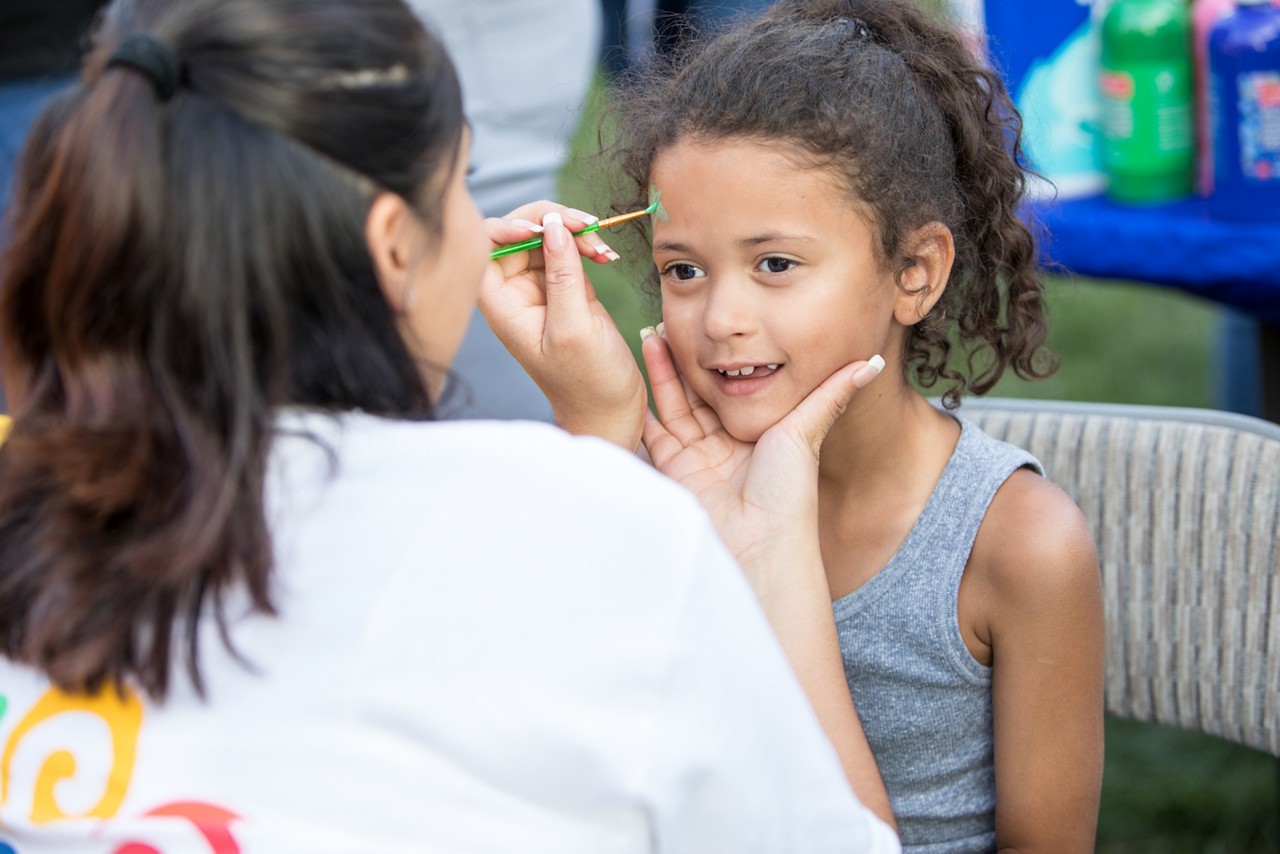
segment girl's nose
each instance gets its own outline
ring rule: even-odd
[[[734,285],[731,281],[720,281],[708,288],[703,320],[704,330],[707,336],[716,340],[723,340],[739,336],[747,336],[754,332],[757,326],[757,315],[748,290]]]

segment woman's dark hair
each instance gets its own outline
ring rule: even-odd
[[[947,289],[928,314],[908,331],[904,356],[924,388],[945,382],[944,403],[954,408],[964,393],[985,394],[1009,367],[1025,378],[1044,378],[1057,367],[1044,346],[1048,330],[1034,238],[1018,214],[1028,175],[1020,164],[1021,120],[999,75],[977,59],[955,31],[929,17],[909,0],[781,0],[761,16],[709,39],[694,38],[667,63],[660,62],[623,85],[616,101],[618,171],[625,176],[627,197],[616,209],[626,210],[647,205],[652,166],[659,153],[684,138],[705,141],[733,137],[786,143],[810,165],[841,175],[850,196],[878,230],[882,260],[900,274],[912,263],[904,244],[914,230],[935,220],[950,228],[957,255]],[[951,363],[957,344],[967,358],[963,372]]]
[[[432,408],[420,371],[381,292],[363,234],[369,204],[381,190],[400,194],[438,234],[441,199],[461,142],[463,121],[458,79],[444,50],[399,0],[119,0],[106,9],[78,83],[43,112],[26,145],[11,212],[11,242],[0,260],[0,362],[12,410],[13,428],[0,450],[0,647],[5,656],[38,667],[63,689],[89,691],[132,680],[155,698],[164,698],[179,654],[198,691],[203,689],[197,658],[196,623],[212,611],[227,643],[226,594],[243,587],[254,609],[273,614],[271,544],[264,512],[264,474],[275,414],[282,405],[428,419]],[[168,48],[181,66],[177,90],[166,100],[145,72],[109,60],[126,37],[145,34]]]

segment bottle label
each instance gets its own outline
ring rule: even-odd
[[[1121,69],[1102,69],[1099,78],[1102,105],[1101,126],[1104,143],[1104,158],[1109,168],[1142,172],[1163,172],[1189,165],[1194,152],[1192,86],[1190,67],[1185,64],[1159,63],[1132,63]]]
[[[1239,129],[1240,143],[1241,171],[1246,180],[1261,182],[1280,180],[1280,72],[1272,71],[1239,74],[1238,81],[1240,124]]]

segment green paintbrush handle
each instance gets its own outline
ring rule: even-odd
[[[516,243],[500,246],[491,252],[491,259],[496,259],[541,246],[544,238],[540,235]],[[596,231],[600,228],[600,222],[598,221],[579,231],[573,232],[574,237],[580,235]]]

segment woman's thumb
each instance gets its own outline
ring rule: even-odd
[[[590,330],[593,326],[586,290],[586,279],[578,252],[571,235],[558,212],[550,212],[543,217],[544,235],[543,245],[548,329],[567,334],[585,329]]]
[[[851,363],[833,374],[805,398],[786,419],[793,422],[791,426],[801,434],[816,456],[827,434],[836,420],[844,411],[856,391],[870,383],[883,369],[885,361],[879,354],[867,361]]]

